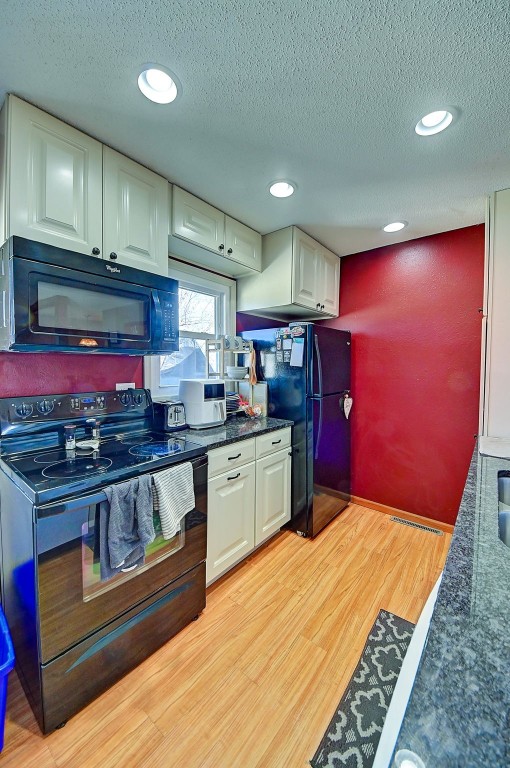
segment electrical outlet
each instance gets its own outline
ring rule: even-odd
[[[117,391],[121,390],[125,390],[130,388],[134,389],[135,387],[135,383],[133,382],[129,382],[131,383],[116,383],[116,389]]]

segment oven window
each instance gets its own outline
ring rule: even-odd
[[[130,571],[122,572],[107,581],[101,581],[99,551],[99,527],[100,504],[89,507],[89,521],[82,526],[82,558],[83,600],[86,602],[110,590],[141,573],[167,557],[182,549],[185,542],[184,519],[181,523],[181,529],[170,539],[164,539],[161,530],[161,525],[159,515],[155,514],[153,519],[156,536],[153,542],[146,547],[145,564]]]
[[[148,298],[120,292],[115,293],[99,288],[78,287],[76,281],[69,283],[63,280],[54,281],[35,279],[35,299],[31,303],[31,329],[39,331],[53,333],[59,331],[88,335],[115,336],[123,338],[145,339],[149,336],[148,321]]]

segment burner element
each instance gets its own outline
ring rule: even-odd
[[[53,464],[58,462],[67,460],[69,458],[65,450],[58,450],[54,451],[50,451],[39,454],[33,459],[35,464]],[[92,455],[93,451],[90,449],[82,450],[84,449],[77,449],[77,458]]]
[[[161,442],[144,443],[129,449],[129,453],[135,456],[140,456],[155,457],[168,456],[183,451],[183,443],[177,439]]]
[[[152,437],[141,435],[135,435],[131,436],[125,435],[120,436],[120,443],[128,445],[134,445],[145,444],[154,441]]]
[[[61,461],[43,469],[42,474],[48,478],[72,478],[79,477],[106,471],[111,466],[112,462],[110,459],[102,458],[85,457],[83,458],[70,459],[65,461]]]

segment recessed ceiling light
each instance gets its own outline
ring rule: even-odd
[[[157,103],[164,104],[173,102],[177,97],[179,92],[178,81],[174,74],[161,65],[151,65],[144,66],[138,78],[138,86],[142,93],[150,100]]]
[[[270,184],[269,189],[270,194],[276,197],[281,198],[285,198],[291,196],[295,191],[297,187],[295,183],[287,181],[275,181]]]
[[[417,124],[415,128],[416,133],[420,135],[432,135],[440,132],[446,129],[451,123],[453,119],[453,116],[451,112],[444,110],[432,112],[424,116]]]
[[[401,230],[407,226],[407,222],[403,221],[397,221],[399,222],[394,222],[387,225],[383,227],[383,231],[390,233],[396,232]]]

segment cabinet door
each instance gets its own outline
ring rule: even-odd
[[[225,215],[225,256],[232,260],[259,272],[261,271],[261,263],[262,239],[260,234],[243,224]]]
[[[255,463],[253,462],[214,478],[208,482],[208,506],[207,583],[228,570],[251,551],[254,547],[255,476]]]
[[[306,234],[294,228],[293,239],[293,263],[292,286],[292,302],[310,309],[318,309],[322,298],[318,293],[320,282],[321,256],[318,244]]]
[[[322,288],[321,311],[332,316],[337,317],[339,313],[340,264],[340,259],[333,253],[323,248],[321,261],[322,269]]]
[[[291,512],[290,500],[291,488],[291,459],[288,448],[272,454],[256,462],[256,500],[255,523],[255,545],[259,544],[278,531],[282,525],[290,520]]]
[[[9,200],[8,235],[17,235],[67,249],[91,255],[94,248],[101,250],[102,244],[102,146],[99,142],[15,97],[10,96],[8,104],[10,145],[9,168],[9,188],[6,195]]]
[[[218,253],[224,254],[224,214],[210,205],[179,188],[174,186],[173,191],[172,226],[172,234]]]
[[[158,175],[108,147],[103,148],[103,225],[104,259],[114,258],[117,263],[168,276],[168,182]]]
[[[509,351],[510,305],[509,299],[510,287],[510,188],[496,192],[490,199],[486,260],[485,301],[487,318],[486,331],[486,344],[482,348],[482,355],[486,355],[482,362],[485,378],[483,390],[483,417],[482,434],[491,437],[510,438],[510,376]]]

